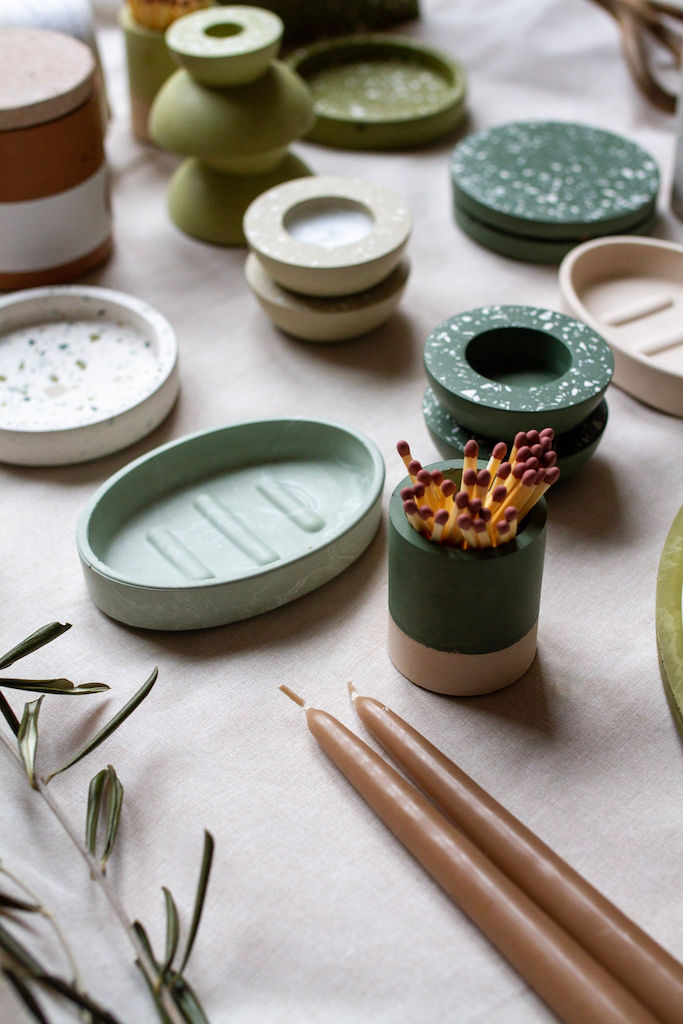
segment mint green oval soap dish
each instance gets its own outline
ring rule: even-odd
[[[380,521],[384,463],[377,446],[362,434],[331,422],[300,419],[284,419],[247,422],[190,435],[156,449],[116,473],[96,492],[81,515],[77,531],[77,546],[89,592],[96,605],[111,617],[132,626],[164,630],[183,630],[221,625],[250,617],[300,597],[338,575],[361,555],[374,536]]]

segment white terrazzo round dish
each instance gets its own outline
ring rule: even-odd
[[[293,180],[269,189],[252,202],[245,213],[243,227],[249,247],[259,258],[269,276],[284,288],[304,295],[329,296],[350,295],[373,287],[388,276],[400,262],[412,228],[412,218],[405,202],[389,189],[365,180],[331,176],[313,176]]]
[[[178,394],[177,345],[172,327],[158,311],[133,296],[109,289],[83,286],[52,286],[16,292],[0,299],[0,462],[33,466],[53,466],[83,462],[118,451],[152,431],[169,412]]]

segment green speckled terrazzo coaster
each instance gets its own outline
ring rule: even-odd
[[[548,239],[584,238],[629,230],[653,214],[660,182],[659,170],[654,159],[638,145],[627,139],[599,128],[569,122],[525,121],[499,125],[467,136],[454,150],[450,161],[455,203],[472,217],[499,230]]]
[[[454,206],[454,215],[456,223],[473,240],[491,250],[513,259],[533,263],[558,265],[577,244],[577,239],[561,239],[534,238],[500,230],[471,217],[457,202]],[[627,234],[647,234],[654,228],[657,218],[656,211],[647,216],[645,220],[634,226]]]
[[[529,306],[493,305],[465,312],[440,323],[429,336],[424,347],[425,371],[438,401],[452,414],[461,426],[496,440],[512,436],[518,431],[551,427],[559,434],[574,428],[598,405],[612,377],[614,362],[610,348],[602,337],[583,322],[554,311]]]
[[[480,459],[489,459],[496,441],[504,441],[509,446],[514,438],[508,437],[490,438],[475,434],[460,425],[448,410],[439,403],[432,388],[428,387],[424,393],[422,403],[423,416],[430,435],[439,453],[446,459],[464,459],[464,446],[472,437],[478,442]],[[560,482],[566,481],[591,457],[601,439],[607,424],[608,414],[607,402],[603,399],[595,409],[574,429],[556,436],[552,445],[558,456],[557,464],[560,469]]]

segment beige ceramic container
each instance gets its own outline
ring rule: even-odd
[[[0,28],[0,169],[0,288],[7,290],[73,280],[104,262],[111,250],[111,222],[100,103],[94,87],[95,63],[89,47],[72,37],[46,29]]]
[[[683,418],[683,246],[663,240],[625,236],[611,236],[583,243],[569,253],[560,266],[559,277],[563,300],[569,312],[595,329],[607,340],[614,357],[614,384],[645,403],[670,414]]]

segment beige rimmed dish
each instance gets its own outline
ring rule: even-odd
[[[564,259],[559,270],[559,284],[567,311],[601,333],[612,349],[615,365],[613,383],[648,405],[676,416],[683,417],[683,246],[663,240],[628,236],[611,236],[586,242],[573,249]]]

